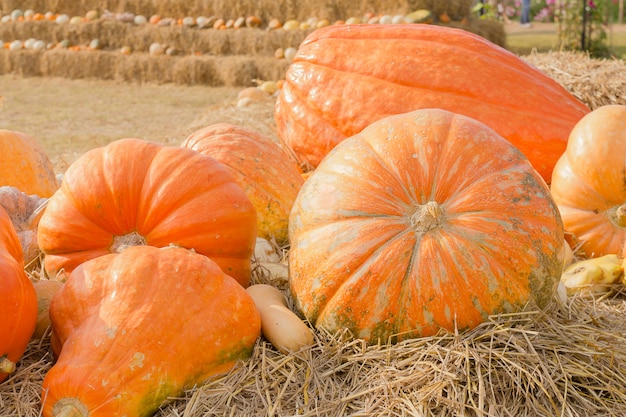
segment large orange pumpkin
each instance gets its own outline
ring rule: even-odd
[[[301,161],[315,167],[330,150],[342,140],[357,133],[374,121],[387,116],[424,108],[440,108],[472,117],[491,127],[521,150],[548,183],[554,165],[565,149],[568,134],[576,122],[590,110],[555,81],[515,55],[481,37],[464,30],[432,25],[333,25],[313,31],[300,45],[298,51],[286,74],[284,84],[276,103],[275,114],[278,136],[291,148]]]
[[[170,147],[139,139],[126,138],[115,141],[106,146],[90,150],[79,158],[67,169],[60,189],[49,199],[47,207],[38,227],[38,243],[45,256],[44,263],[47,274],[62,280],[79,264],[89,259],[116,251],[129,245],[144,244],[160,247],[174,245],[185,247],[212,258],[228,274],[247,287],[250,277],[250,260],[256,241],[256,213],[249,199],[224,165],[214,159],[192,150],[176,146]]]
[[[139,417],[152,415],[164,402],[205,381],[208,377],[230,370],[237,362],[248,358],[260,333],[260,317],[253,300],[235,280],[223,273],[217,264],[206,257],[182,248],[156,248],[148,246],[129,247],[120,254],[110,254],[86,262],[77,267],[51,300],[50,311],[53,331],[52,346],[57,360],[43,381],[43,417],[115,417],[130,416]]]
[[[6,380],[9,374],[15,370],[16,363],[22,356],[34,331],[37,318],[37,299],[34,287],[24,271],[21,245],[10,218],[4,209],[0,205],[0,382]]]
[[[556,164],[552,177],[551,191],[560,211],[566,231],[574,235],[576,244],[590,257],[598,257],[609,254],[615,254],[626,258],[626,105],[606,105],[596,109],[581,119],[570,134],[566,150]]]
[[[41,197],[48,197],[54,193],[58,187],[58,182],[51,162],[41,145],[35,140],[24,133],[10,130],[0,130],[0,186],[14,186],[29,195],[35,194]]]
[[[394,335],[403,338],[432,335],[442,329],[451,331],[472,328],[494,314],[520,311],[529,306],[545,306],[555,293],[562,269],[563,226],[556,206],[545,183],[521,152],[487,126],[473,119],[439,109],[425,109],[382,119],[337,145],[305,182],[294,205],[290,218],[290,287],[297,306],[315,326],[337,331],[347,328],[357,337],[373,342],[385,342]]]
[[[250,199],[257,212],[257,235],[269,241],[273,238],[281,243],[287,241],[289,213],[299,190],[304,181],[297,163],[290,154],[271,139],[249,129],[227,123],[218,123],[200,129],[190,134],[181,145],[212,157],[229,167],[236,181]]]

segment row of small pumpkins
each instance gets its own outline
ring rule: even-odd
[[[138,139],[121,139],[85,153],[66,170],[60,185],[35,142],[14,132],[3,132],[1,146],[14,152],[11,164],[2,163],[3,182],[46,199],[45,209],[26,217],[38,220],[37,248],[44,253],[44,269],[49,277],[63,281],[49,306],[55,362],[43,381],[43,416],[148,416],[170,397],[232,367],[237,360],[247,358],[261,332],[278,345],[281,337],[264,330],[279,322],[276,311],[294,326],[303,325],[278,297],[250,284],[250,262],[258,237],[288,245],[289,285],[296,308],[312,326],[335,331],[346,329],[370,343],[384,343],[474,327],[489,316],[547,304],[555,295],[572,245],[591,259],[610,254],[618,260],[615,276],[623,275],[626,252],[626,106],[607,106],[591,111],[561,86],[514,55],[473,34],[461,30],[425,25],[361,25],[328,27],[316,30],[303,42],[286,75],[275,109],[277,133],[285,147],[251,130],[227,124],[211,125],[192,134],[177,148]],[[33,332],[37,310],[33,287],[23,271],[23,252],[18,238],[5,218],[0,251],[4,291],[13,298],[0,297],[3,333],[15,335],[0,346],[6,366],[17,362]],[[305,325],[302,340],[313,341]]]

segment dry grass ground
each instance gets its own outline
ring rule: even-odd
[[[113,140],[125,137],[137,137],[164,143],[179,143],[184,139],[187,127],[208,113],[213,106],[235,102],[239,88],[197,86],[161,85],[120,83],[111,81],[75,80],[62,78],[20,77],[3,74],[0,78],[0,94],[3,98],[0,114],[0,128],[22,131],[39,141],[48,153],[58,172],[63,172],[73,160],[88,149],[106,144]]]

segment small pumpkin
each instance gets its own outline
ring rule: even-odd
[[[254,206],[257,213],[257,232],[259,237],[266,239],[274,239],[281,243],[287,241],[288,227],[288,216],[298,192],[304,181],[296,161],[273,140],[252,130],[227,123],[218,123],[199,129],[192,133],[183,141],[182,146],[212,157],[227,166]]]
[[[105,255],[86,262],[76,268],[50,303],[50,315],[53,329],[51,344],[57,360],[45,377],[42,387],[42,413],[44,417],[95,417],[150,416],[165,402],[200,384],[210,377],[231,370],[238,361],[248,359],[260,334],[260,318],[253,300],[239,283],[224,273],[216,263],[204,256],[180,247],[157,248],[148,246],[127,247],[122,253]]]
[[[545,306],[554,297],[563,267],[564,232],[557,208],[544,181],[521,152],[490,128],[474,119],[439,109],[425,109],[381,119],[337,145],[305,182],[290,214],[289,287],[297,307],[314,326],[334,331],[350,330],[353,335],[371,343],[433,335],[442,329],[463,331],[474,327],[493,314],[517,312],[529,306]]]
[[[11,130],[0,129],[0,186],[6,185],[15,187],[29,195],[35,194],[41,197],[48,197],[56,191],[59,185],[51,162],[42,146],[34,139],[24,133]]]
[[[566,149],[556,164],[552,176],[551,191],[560,211],[566,231],[574,235],[577,243],[589,258],[612,254],[626,257],[626,105],[605,105],[594,110],[579,121],[570,133]]]
[[[61,188],[51,197],[39,224],[37,236],[40,248],[45,255],[44,262],[46,273],[51,277],[63,281],[71,271],[84,261],[106,254],[119,251],[129,245],[147,245],[162,247],[172,244],[194,250],[213,259],[224,271],[246,287],[250,282],[250,259],[256,242],[256,213],[253,205],[227,168],[216,160],[193,150],[177,146],[167,146],[141,139],[127,138],[117,140],[105,146],[88,151],[71,164],[64,176]]]
[[[4,209],[0,206],[0,359],[0,382],[5,381],[10,373],[14,372],[18,360],[22,357],[35,328],[37,317],[37,298],[32,284],[24,271],[21,245],[8,215]]]
[[[565,149],[568,133],[589,109],[558,83],[514,54],[466,30],[435,25],[403,24],[332,25],[313,31],[299,46],[298,51],[286,73],[285,80],[275,106],[276,133],[286,145],[291,147],[301,162],[316,167],[328,152],[342,140],[356,134],[373,122],[387,116],[425,108],[438,108],[469,116],[489,126],[520,149],[548,183],[554,165]]]

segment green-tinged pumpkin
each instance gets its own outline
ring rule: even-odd
[[[24,271],[21,245],[10,218],[4,209],[0,205],[0,383],[6,380],[15,369],[18,361],[22,356],[34,331],[37,318],[37,299],[35,291],[31,282]]]
[[[253,300],[239,283],[224,273],[215,262],[204,256],[179,247],[157,248],[147,246],[130,247],[118,254],[108,254],[86,262],[77,267],[53,298],[49,308],[52,327],[52,348],[57,360],[45,376],[42,391],[42,412],[44,417],[142,417],[152,415],[165,402],[200,384],[209,377],[229,371],[237,362],[248,358],[260,333],[260,318]]]
[[[606,105],[598,108],[580,120],[570,134],[566,150],[560,158],[554,169],[552,177],[551,192],[560,210],[566,232],[574,237],[574,245],[580,247],[589,258],[598,257],[611,254],[626,258],[626,105]]]
[[[530,306],[544,306],[554,297],[563,266],[564,231],[557,208],[544,181],[521,152],[487,126],[471,118],[439,109],[423,109],[381,119],[334,148],[303,185],[291,213],[289,267],[290,288],[297,306],[313,325],[333,331],[350,330],[354,336],[374,343],[436,334],[441,329],[452,331],[473,328],[493,314],[518,312]]]
[[[24,133],[11,130],[0,130],[0,186],[13,186],[28,194],[35,194],[41,197],[50,197],[58,188],[58,181],[52,164],[43,147],[34,139]]]
[[[548,183],[556,160],[564,151],[569,133],[577,121],[589,112],[588,108],[558,83],[514,54],[477,35],[464,30],[440,26],[411,24],[389,25],[337,25],[325,27],[312,32],[300,45],[297,53],[289,67],[275,107],[277,134],[294,152],[301,161],[315,168],[330,150],[344,139],[358,133],[374,121],[392,115],[425,108],[438,108],[469,116],[489,126],[520,149]]]
[[[81,263],[89,259],[120,250],[129,245],[145,244],[162,248],[171,244],[194,250],[213,259],[228,274],[247,287],[250,277],[250,260],[256,241],[256,214],[253,205],[227,168],[220,162],[192,150],[177,146],[167,146],[140,139],[127,138],[115,141],[103,147],[92,149],[77,159],[66,171],[61,187],[50,199],[38,227],[37,238],[40,248],[45,255],[44,264],[49,276],[62,280]]]
[[[252,130],[226,123],[219,123],[202,128],[190,134],[181,145],[214,158],[227,166],[254,206],[257,214],[257,232],[259,237],[270,240],[274,239],[281,243],[287,241],[289,213],[299,190],[304,181],[299,166],[292,156],[271,139]]]

